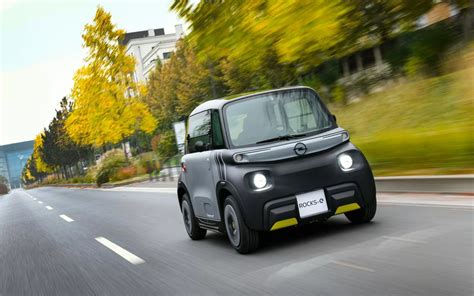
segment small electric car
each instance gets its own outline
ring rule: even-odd
[[[194,109],[187,120],[186,141],[186,153],[183,157],[177,191],[186,230],[191,239],[196,240],[204,238],[208,229],[226,233],[232,246],[240,253],[249,253],[259,246],[260,232],[277,230],[286,227],[325,220],[331,216],[344,213],[349,220],[355,223],[369,222],[376,213],[376,191],[372,171],[365,157],[349,140],[349,132],[337,126],[335,115],[331,114],[313,89],[306,87],[291,87],[244,95],[236,98],[207,101]]]

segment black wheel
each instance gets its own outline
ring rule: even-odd
[[[365,207],[361,208],[361,209],[345,213],[345,216],[353,223],[365,223],[371,221],[374,217],[376,213],[377,204],[375,194],[372,199],[368,202],[366,203]]]
[[[192,240],[199,240],[204,238],[206,234],[207,230],[200,228],[198,223],[195,217],[191,204],[187,195],[188,194],[184,194],[182,200],[181,207],[183,218],[184,224],[187,232],[189,236]]]
[[[249,253],[257,249],[259,245],[260,240],[260,236],[258,232],[251,229],[246,225],[240,212],[240,210],[235,200],[232,196],[228,196],[224,203],[224,209],[223,211],[226,231],[230,242],[237,252],[244,254]]]

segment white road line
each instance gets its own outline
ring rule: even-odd
[[[114,243],[103,237],[97,237],[94,239],[117,254],[126,260],[135,265],[140,264],[145,262],[143,259],[133,254]]]
[[[91,189],[92,190],[111,191],[130,192],[139,192],[158,193],[174,193],[174,195],[177,191],[176,188],[162,188],[142,187],[117,187],[113,188],[109,188]]]
[[[351,268],[368,272],[376,272],[372,269],[368,268],[352,264],[340,261],[332,261],[334,264],[342,266]]]
[[[58,216],[68,222],[72,222],[75,221],[66,215],[63,214]]]
[[[33,197],[33,200],[37,201],[36,200],[38,199]]]
[[[28,193],[23,191],[23,193],[30,197],[31,198],[35,198],[33,196]]]
[[[434,200],[433,201],[427,200],[420,201],[418,200],[406,200],[386,199],[383,200],[381,199],[376,202],[385,205],[409,206],[433,207],[452,208],[474,208],[474,202],[471,200],[457,200],[459,201],[451,200],[440,201]]]
[[[43,204],[43,202],[42,201],[38,201],[39,204]]]
[[[46,209],[50,210],[54,210],[53,209],[51,206],[46,206]]]
[[[391,240],[395,240],[404,242],[415,243],[426,243],[425,241],[410,239],[400,237],[386,236],[382,236],[383,238]]]

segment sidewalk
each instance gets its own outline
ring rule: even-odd
[[[159,181],[155,180],[151,181],[147,180],[142,182],[130,184],[122,187],[128,187],[153,188],[177,188],[177,180],[175,181]]]
[[[377,191],[381,192],[402,193],[434,193],[457,194],[471,195],[474,194],[474,174],[468,175],[442,175],[420,176],[405,176],[383,177],[375,177]]]
[[[442,206],[457,207],[466,207],[470,208],[474,207],[474,196],[472,195],[451,194],[429,193],[391,193],[377,192],[377,200],[379,204],[393,204],[416,205]]]

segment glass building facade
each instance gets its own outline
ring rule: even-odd
[[[0,174],[7,178],[12,189],[21,187],[21,174],[27,160],[33,151],[33,147],[34,141],[27,141],[23,142],[16,143],[0,146]]]

